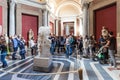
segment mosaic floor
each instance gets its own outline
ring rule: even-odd
[[[97,62],[98,61],[93,61],[89,59],[81,58],[83,59],[76,59],[76,57],[74,57],[66,58],[65,56],[55,55],[52,60],[53,64],[52,69],[50,72],[50,73],[54,73],[70,71],[76,71],[76,73],[62,74],[55,74],[51,75],[53,74],[48,75],[48,73],[39,72],[35,71],[33,71],[33,57],[30,56],[23,60],[8,60],[8,67],[6,68],[0,68],[0,80],[79,80],[79,77],[77,71],[80,67],[83,69],[83,80],[120,80],[120,70],[119,65],[117,69],[115,69],[111,67],[107,64],[102,65]],[[117,63],[119,64],[120,62],[118,59]],[[1,62],[0,65],[1,67]],[[46,75],[43,75],[44,74]]]

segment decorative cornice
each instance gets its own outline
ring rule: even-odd
[[[26,0],[37,4],[44,5],[46,5],[46,2],[41,2],[43,1],[39,2],[38,2],[34,0]]]
[[[44,9],[46,8],[46,3],[42,3],[31,0],[15,0],[16,3],[24,4],[27,5],[39,8]]]

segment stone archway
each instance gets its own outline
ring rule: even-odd
[[[76,37],[80,28],[81,28],[80,25],[77,25],[77,18],[81,16],[82,12],[82,9],[81,4],[80,4],[77,2],[73,0],[71,1],[63,1],[59,3],[57,8],[56,9],[55,14],[58,18],[59,16],[61,20],[61,26],[58,27],[61,27],[61,35],[63,35],[65,30],[64,31],[64,26],[63,23],[65,22],[69,22],[67,23],[71,22],[74,22],[74,27],[73,25],[74,29],[74,34]]]
[[[81,15],[82,12],[81,7],[82,9],[81,4],[78,3],[74,1],[63,1],[63,2],[59,4],[55,11],[55,14],[57,17],[61,8],[67,5],[71,5],[75,7],[76,9],[77,10],[78,10]]]

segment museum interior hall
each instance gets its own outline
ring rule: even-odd
[[[120,80],[120,0],[0,0],[0,80]]]

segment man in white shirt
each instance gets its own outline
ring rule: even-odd
[[[35,44],[36,45],[34,41],[33,36],[29,42],[29,45],[31,49],[31,51],[32,57],[35,53],[34,54],[35,50],[34,52],[35,48]]]

